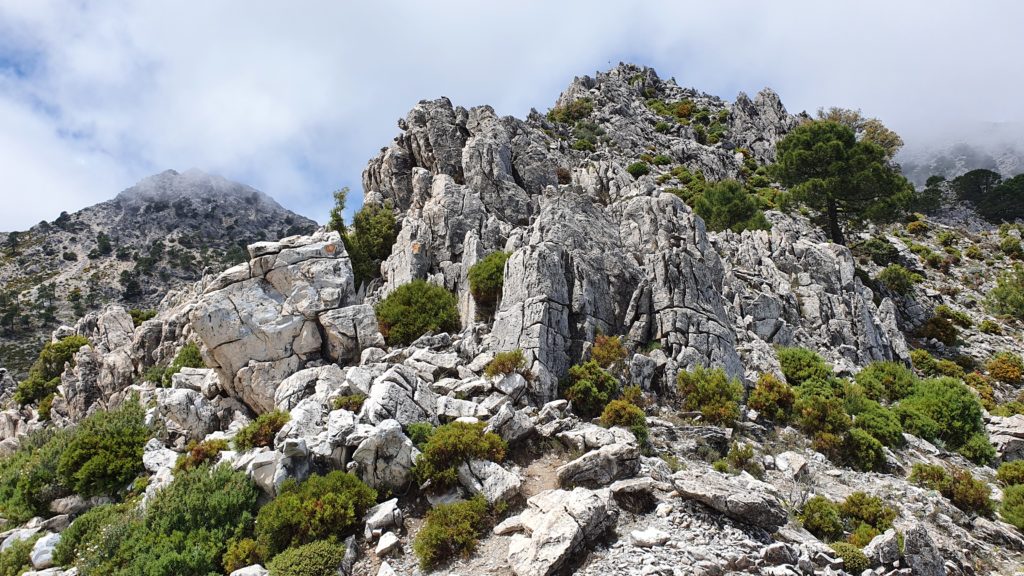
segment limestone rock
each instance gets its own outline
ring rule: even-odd
[[[397,420],[402,425],[425,421],[437,424],[436,408],[437,404],[437,396],[423,380],[411,369],[402,365],[395,365],[373,382],[369,395],[363,406],[363,412],[370,423],[376,424],[389,419]]]
[[[946,572],[945,564],[943,559],[924,526],[920,524],[916,524],[904,533],[904,559],[914,575],[929,576],[945,576]]]
[[[405,487],[411,479],[411,469],[419,452],[405,435],[399,422],[395,420],[385,420],[380,422],[369,436],[360,443],[352,455],[352,462],[356,465],[361,479],[372,487],[380,489],[384,488],[396,490]]]
[[[458,478],[461,485],[473,494],[482,494],[490,505],[509,500],[518,495],[522,485],[522,480],[514,473],[504,469],[501,465],[494,462],[483,460],[472,460],[458,467]]]
[[[674,487],[681,497],[698,501],[719,512],[733,519],[760,527],[772,532],[787,522],[788,515],[772,486],[759,481],[745,474],[737,476],[727,476],[712,470],[697,471],[686,470],[675,473],[672,478]]]
[[[596,541],[618,520],[609,508],[607,498],[599,493],[582,488],[575,488],[571,492],[562,490],[549,490],[531,497],[527,503],[527,508],[520,516],[528,535],[515,533],[509,542],[508,559],[512,571],[518,576],[548,576],[563,568],[568,560],[584,546]]]
[[[589,452],[557,469],[559,484],[564,487],[581,486],[595,488],[607,485],[618,479],[634,477],[640,470],[640,451],[634,444],[616,443],[604,446],[596,450]]]
[[[261,565],[257,564],[241,568],[230,573],[230,576],[269,576],[269,571]]]
[[[884,533],[874,537],[863,549],[864,554],[866,555],[873,566],[888,565],[899,560],[900,556],[899,544],[896,531],[893,529],[889,529]]]
[[[643,548],[650,548],[664,545],[672,538],[669,534],[655,528],[648,528],[644,530],[635,530],[630,533],[630,539],[634,545]]]
[[[341,364],[346,364],[360,358],[362,351],[369,348],[384,347],[384,339],[379,330],[375,312],[372,306],[363,304],[337,309],[322,313],[318,318],[326,336],[329,356],[331,361]]]

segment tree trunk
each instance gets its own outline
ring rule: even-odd
[[[836,202],[834,199],[829,199],[827,207],[827,215],[831,240],[835,243],[841,245],[845,245],[845,241],[842,232],[838,219],[838,210]]]

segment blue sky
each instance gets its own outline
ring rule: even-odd
[[[933,1],[874,2],[746,1],[616,3],[597,1],[543,2],[304,2],[300,4],[253,0],[152,2],[5,0],[0,13],[0,230],[20,229],[109,198],[145,176],[171,167],[181,171],[194,167],[255,186],[293,210],[324,222],[334,189],[350,185],[357,204],[361,171],[367,160],[397,134],[396,122],[418,100],[446,95],[459,105],[491,104],[500,114],[524,115],[532,106],[545,111],[572,78],[627,61],[654,66],[662,76],[732,100],[740,89],[752,94],[764,86],[774,87],[792,112],[832,105],[859,108],[899,131],[910,146],[923,146],[953,137],[981,138],[972,128],[984,122],[1023,123],[1019,57],[1024,51],[1024,3],[997,0],[976,3]]]

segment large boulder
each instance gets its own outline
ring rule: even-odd
[[[345,307],[323,313],[318,317],[327,341],[328,355],[331,361],[341,364],[347,364],[359,359],[362,350],[374,347],[384,348],[385,342],[379,330],[377,319],[373,307],[365,304]]]
[[[390,419],[396,420],[403,425],[425,421],[437,424],[438,420],[435,411],[437,407],[437,396],[426,382],[421,379],[414,370],[403,365],[396,365],[373,381],[368,398],[364,402],[362,412],[370,423],[377,424]]]
[[[641,465],[640,458],[640,452],[635,444],[619,443],[614,443],[590,452],[558,468],[556,472],[561,486],[567,488],[578,486],[593,488],[605,486],[619,479],[630,478],[639,473]]]
[[[1007,417],[991,416],[986,424],[990,442],[995,446],[998,457],[1004,461],[1024,459],[1024,415],[1020,414]]]
[[[390,419],[380,422],[368,437],[359,444],[352,455],[352,463],[358,475],[369,485],[374,488],[396,490],[405,488],[411,480],[411,471],[419,452],[413,445],[411,440],[403,433],[401,423]]]
[[[600,540],[606,532],[616,524],[617,518],[614,508],[609,505],[607,493],[596,492],[581,488],[576,488],[571,491],[559,490],[549,490],[531,497],[527,503],[527,509],[518,517],[527,534],[514,534],[509,542],[508,559],[512,571],[518,576],[549,576],[564,568],[568,560],[586,546]]]
[[[914,525],[904,533],[904,558],[912,573],[916,576],[946,576],[946,570],[944,560],[934,542],[923,525],[918,523]]]
[[[485,460],[472,460],[467,463],[460,465],[457,471],[460,484],[472,494],[482,494],[490,505],[510,500],[519,494],[523,482],[516,474],[505,469],[499,464]]]
[[[682,498],[698,501],[736,521],[750,524],[772,532],[787,523],[788,515],[773,486],[757,480],[745,473],[737,476],[728,476],[713,470],[684,470],[672,475],[673,486]]]
[[[338,232],[318,232],[311,236],[291,237],[281,241],[257,243],[249,247],[251,260],[226,271],[213,281],[191,311],[189,317],[196,334],[201,340],[207,365],[217,370],[224,390],[259,413],[274,409],[276,387],[282,380],[300,369],[309,361],[321,358],[323,343],[319,318],[322,313],[344,307],[354,299],[352,267]]]

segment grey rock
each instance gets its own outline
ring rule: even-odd
[[[648,548],[662,546],[669,542],[672,535],[652,527],[644,530],[635,530],[630,533],[630,539],[634,545],[643,548]]]
[[[362,411],[369,422],[376,424],[389,419],[397,420],[402,425],[425,421],[437,424],[438,420],[435,412],[437,404],[437,396],[426,383],[411,369],[402,365],[395,365],[373,382],[369,395],[364,403]]]
[[[398,505],[398,499],[394,498],[376,505],[368,510],[364,518],[364,523],[365,539],[370,540],[374,532],[395,529],[401,530],[404,525],[404,516]]]
[[[496,414],[489,419],[485,431],[495,433],[508,443],[513,444],[527,438],[535,432],[535,426],[529,417],[524,412],[516,410],[507,404],[501,407]]]
[[[361,442],[352,454],[352,461],[357,467],[360,477],[373,488],[385,488],[395,490],[403,488],[411,481],[411,469],[419,452],[405,435],[399,422],[395,420],[385,420],[380,422],[369,436]]]
[[[257,564],[241,568],[230,573],[230,576],[269,576],[269,571],[261,565]]]
[[[609,488],[615,503],[623,509],[636,513],[648,513],[654,510],[657,502],[655,494],[656,484],[651,477],[642,477],[615,481]]]
[[[37,570],[42,570],[50,568],[54,565],[53,556],[54,550],[62,537],[59,533],[47,533],[36,541],[31,551],[30,556],[32,567]]]
[[[399,538],[392,532],[385,532],[380,538],[375,548],[375,554],[379,557],[383,557],[392,554],[401,548],[401,543]]]
[[[549,490],[531,497],[527,503],[527,508],[520,517],[527,534],[514,534],[509,542],[508,559],[512,572],[518,576],[548,576],[563,568],[569,559],[586,545],[595,542],[616,523],[617,518],[608,506],[607,499],[598,493],[582,488],[576,488],[570,492],[562,490]]]
[[[798,561],[799,555],[798,551],[788,544],[781,542],[776,542],[764,548],[761,552],[761,556],[768,565],[781,565],[783,564],[796,565]]]
[[[944,560],[935,545],[924,526],[918,523],[904,532],[904,559],[915,576],[943,576],[947,573]]]
[[[900,556],[899,545],[896,530],[890,529],[884,533],[874,537],[863,549],[864,554],[866,555],[873,566],[877,566],[888,565],[899,560]]]
[[[514,473],[504,469],[501,465],[494,462],[483,460],[472,460],[458,467],[458,480],[463,487],[472,494],[482,494],[490,505],[507,501],[518,495],[522,486],[522,480]]]
[[[681,497],[698,501],[719,512],[735,520],[751,524],[773,532],[788,521],[788,515],[773,487],[745,474],[737,476],[727,476],[712,470],[697,471],[684,470],[674,474],[672,478],[674,487]]]
[[[326,336],[329,358],[334,362],[346,364],[360,358],[363,350],[384,347],[384,339],[379,330],[375,312],[372,306],[363,304],[351,306],[322,313],[318,318]]]
[[[559,467],[556,471],[560,486],[568,488],[579,486],[594,488],[605,486],[616,480],[635,476],[640,471],[640,451],[634,444],[614,443],[587,453],[573,461]]]

